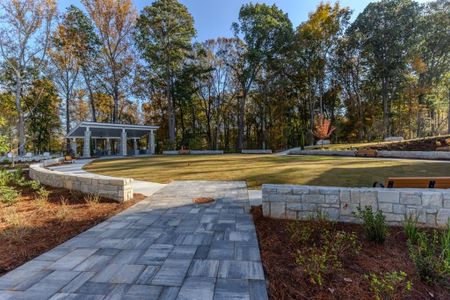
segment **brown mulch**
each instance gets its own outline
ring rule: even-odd
[[[443,136],[441,137],[437,137],[420,139],[416,140],[408,141],[397,142],[385,144],[379,144],[368,147],[363,147],[361,148],[376,150],[399,151],[450,151],[450,136]]]
[[[30,190],[22,190],[19,202],[12,205],[0,204],[0,275],[13,269],[56,246],[125,209],[145,198],[142,194],[135,194],[134,199],[123,203],[118,203],[108,199],[100,198],[99,202],[86,203],[85,197],[82,193],[61,189],[46,187],[50,193],[48,201],[38,201],[35,193]]]
[[[369,282],[364,278],[364,274],[398,271],[403,271],[408,274],[407,279],[412,281],[412,290],[406,293],[396,295],[395,299],[450,299],[450,290],[437,285],[432,286],[424,283],[418,278],[413,262],[408,257],[407,241],[402,228],[398,227],[390,227],[388,238],[383,245],[378,245],[365,239],[360,225],[341,223],[337,223],[338,229],[356,233],[362,244],[362,249],[356,257],[343,263],[343,269],[331,275],[322,287],[311,283],[307,275],[296,265],[294,255],[298,248],[291,240],[287,227],[289,223],[294,221],[273,219],[262,216],[261,207],[253,207],[252,209],[261,252],[262,260],[267,280],[268,280],[269,299],[375,299],[375,295],[369,291]]]

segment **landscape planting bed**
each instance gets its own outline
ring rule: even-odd
[[[24,188],[18,188],[20,192],[18,202],[8,205],[0,202],[0,275],[9,271],[86,230],[134,204],[138,201],[143,199],[143,195],[135,194],[134,199],[123,203],[119,203],[103,198],[92,199],[80,193],[62,189],[44,187],[49,193],[48,200],[39,199],[36,193],[30,189]]]
[[[389,299],[450,299],[450,290],[445,288],[443,284],[427,284],[419,279],[415,266],[408,254],[407,240],[402,227],[390,227],[388,238],[382,246],[369,241],[365,238],[361,225],[341,223],[335,223],[336,229],[344,231],[348,233],[352,232],[356,233],[358,243],[361,248],[358,254],[343,260],[342,269],[335,271],[324,277],[322,286],[312,282],[311,278],[296,262],[296,257],[304,255],[306,251],[304,245],[294,242],[289,229],[295,221],[282,220],[263,217],[259,207],[252,209],[258,237],[263,264],[268,282],[268,290],[270,299],[375,299],[375,295],[371,288],[369,281],[365,276],[370,273],[379,274],[395,271],[402,271],[407,274],[405,281],[411,281],[412,287],[408,292],[404,286],[395,289]],[[298,221],[300,227],[317,221]],[[324,227],[323,223],[311,224],[317,228]],[[310,239],[305,243],[316,243]]]

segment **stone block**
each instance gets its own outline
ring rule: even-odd
[[[302,198],[303,202],[306,203],[313,203],[318,204],[325,203],[325,197],[324,195],[316,194],[310,194],[308,195],[303,195]]]
[[[385,219],[388,222],[403,222],[405,220],[405,216],[404,215],[389,213],[384,213]]]
[[[378,205],[378,209],[382,211],[384,213],[393,213],[393,204],[389,203],[379,203]]]
[[[288,186],[280,186],[282,187],[278,187],[276,191],[278,193],[276,194],[287,195],[291,195],[292,193],[292,188]]]
[[[357,204],[347,203],[341,202],[340,209],[340,215],[343,216],[352,216],[354,212],[358,212],[357,211],[360,206]]]
[[[423,192],[422,195],[422,206],[426,208],[442,208],[443,201],[442,199],[442,195],[441,193],[433,192]]]
[[[398,214],[406,214],[406,209],[405,205],[399,204],[393,204],[393,213]]]
[[[443,199],[443,208],[450,208],[450,199]]]
[[[361,192],[358,190],[352,190],[350,191],[351,199],[351,203],[355,204],[359,204],[360,202],[361,196]]]
[[[401,192],[400,195],[400,204],[415,205],[421,205],[422,201],[420,193],[416,192]]]
[[[266,201],[263,201],[262,205],[263,215],[266,216],[270,216],[270,202]]]
[[[339,194],[326,194],[325,197],[325,203],[330,204],[339,204]]]
[[[436,220],[437,222],[437,214],[435,213],[427,213],[426,216],[426,224],[429,226],[433,227],[437,225]]]
[[[271,202],[284,202],[286,201],[286,197],[288,196],[284,195],[270,194],[272,195],[268,195],[268,199],[266,200],[269,200]]]
[[[292,220],[296,220],[297,218],[297,211],[291,210],[286,210],[286,219]]]
[[[332,220],[338,220],[340,216],[340,210],[337,208],[324,208],[320,210],[327,215],[327,217]]]
[[[362,208],[365,208],[367,206],[371,206],[373,211],[375,211],[378,209],[377,196],[376,192],[365,191],[360,193],[360,204]]]
[[[286,209],[288,210],[295,211],[299,211],[303,210],[303,204],[298,202],[287,202],[286,205]]]
[[[343,202],[347,202],[349,203],[351,201],[350,192],[349,190],[340,190],[340,201]]]
[[[425,210],[420,207],[408,206],[406,208],[406,216],[410,216],[417,217],[418,222],[421,223],[426,223],[426,215]]]
[[[320,189],[320,194],[325,195],[334,195],[338,196],[340,192],[338,188],[323,188],[325,189]]]
[[[293,187],[292,190],[292,194],[295,195],[300,195],[309,194],[309,189],[304,187]]]
[[[270,207],[270,216],[274,218],[283,218],[285,217],[286,209],[286,203],[282,202],[271,202]]]
[[[396,191],[378,191],[378,201],[381,203],[399,203],[400,199],[400,193]]]
[[[441,226],[445,226],[449,221],[450,217],[450,209],[440,209],[437,214],[437,216],[436,220],[437,224]]]

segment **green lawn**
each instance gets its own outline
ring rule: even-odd
[[[237,155],[195,156],[161,156],[107,160],[99,160],[87,165],[85,169],[95,173],[114,176],[135,178],[136,179],[161,183],[167,183],[173,180],[246,180],[250,188],[260,188],[262,183],[275,183],[355,187],[365,186],[370,187],[374,181],[383,181],[390,176],[450,176],[450,164],[446,163],[405,160],[378,160],[367,158],[356,158],[313,156],[284,156],[262,155]]]

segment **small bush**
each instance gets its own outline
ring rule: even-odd
[[[39,200],[46,201],[44,202],[48,201],[49,196],[50,192],[48,190],[47,191],[45,187],[41,186],[38,190],[37,193],[37,197],[38,195]]]
[[[294,221],[290,223],[289,222],[287,229],[290,235],[291,240],[296,244],[302,244],[306,243],[310,239],[313,234],[313,229],[309,226],[302,226],[301,222],[299,221]]]
[[[440,235],[436,230],[429,236],[424,232],[419,232],[417,238],[417,243],[413,245],[412,241],[408,241],[409,254],[416,267],[416,269],[421,280],[428,283],[441,282],[448,284],[450,284],[449,280],[450,272],[450,265],[445,257],[446,247],[444,244],[441,248],[440,239],[445,240],[444,235]]]
[[[344,231],[336,231],[324,230],[322,233],[322,238],[316,241],[318,244],[308,248],[297,251],[295,259],[297,264],[302,267],[304,272],[309,276],[311,283],[321,285],[323,285],[326,276],[333,273],[342,268],[342,262],[345,257],[351,257],[359,253],[361,246],[355,233],[348,233]]]
[[[10,184],[17,186],[23,187],[27,186],[27,181],[24,176],[22,169],[21,170],[20,168],[15,171],[11,173],[10,174]]]
[[[366,237],[370,240],[380,244],[384,243],[388,232],[388,228],[385,221],[385,218],[381,211],[378,211],[374,214],[371,206],[366,206],[364,210],[359,209],[358,207],[358,211],[355,215],[360,218],[363,222],[363,226]]]
[[[84,197],[84,201],[90,206],[94,206],[100,203],[100,196],[97,194],[89,194]]]
[[[39,191],[41,189],[41,185],[39,181],[34,180],[30,180],[29,182],[28,180],[28,186],[34,191]]]
[[[450,219],[449,221],[446,228],[442,233],[441,238],[441,246],[442,256],[444,259],[444,264],[445,262],[447,268],[450,269]]]
[[[4,203],[5,204],[11,205],[17,202],[18,200],[19,194],[15,188],[10,186],[0,186],[0,202]]]
[[[0,186],[5,186],[9,184],[10,178],[10,173],[3,169],[0,169]]]
[[[404,223],[404,230],[406,235],[409,241],[410,240],[414,245],[417,241],[418,237],[418,233],[419,233],[417,225],[418,221],[418,217],[417,215],[415,216],[411,214],[410,216],[409,214]]]
[[[70,211],[70,209],[68,205],[68,201],[66,198],[62,197],[60,199],[60,206],[56,214],[57,218],[60,219],[64,221],[64,220],[68,219]]]
[[[365,276],[366,279],[369,280],[370,290],[374,293],[377,300],[386,299],[393,299],[396,293],[404,293],[412,289],[412,281],[406,281],[407,275],[404,271],[397,272],[389,272],[382,274],[379,277],[376,273],[371,273]]]

